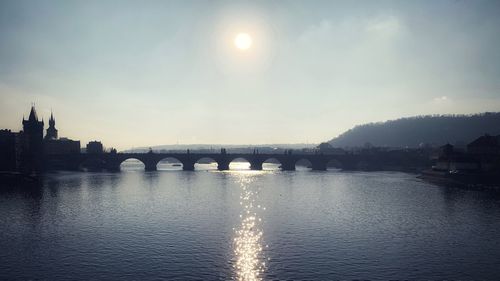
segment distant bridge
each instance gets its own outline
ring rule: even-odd
[[[92,154],[58,155],[53,155],[46,159],[46,167],[49,169],[74,170],[78,170],[84,167],[98,169],[104,169],[110,171],[119,171],[121,163],[129,159],[137,159],[143,163],[146,171],[155,171],[159,162],[166,159],[174,159],[181,163],[184,170],[191,171],[195,169],[195,164],[202,159],[211,159],[211,161],[216,162],[218,170],[229,170],[229,164],[233,161],[239,159],[249,161],[251,170],[262,170],[264,162],[273,159],[281,164],[281,170],[291,171],[295,170],[297,162],[304,159],[310,162],[312,170],[323,171],[327,169],[329,162],[336,161],[345,169],[355,169],[359,163],[363,161],[363,157],[359,155],[349,154],[334,155],[328,154],[305,154],[295,153],[273,154],[247,153],[159,153],[149,152],[147,153],[112,153]]]

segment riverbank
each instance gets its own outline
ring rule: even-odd
[[[22,173],[16,172],[5,171],[1,171],[0,174],[0,185],[22,184],[31,184],[38,183],[39,181],[39,176],[35,175],[27,175]]]
[[[462,188],[487,189],[490,190],[500,191],[500,176],[496,174],[492,173],[469,173],[461,172],[451,173],[448,171],[424,170],[419,176],[419,178],[426,180],[430,182],[442,185],[459,187]]]

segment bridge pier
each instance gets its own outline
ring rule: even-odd
[[[160,162],[153,157],[153,153],[148,153],[147,152],[146,157],[139,159],[140,160],[144,163],[145,167],[145,171],[156,171],[157,169],[157,163]]]
[[[283,171],[295,171],[295,161],[291,161],[289,160],[287,161],[283,161],[281,165]]]
[[[106,171],[111,172],[120,172],[120,166],[107,166],[105,169]]]
[[[218,166],[218,170],[221,171],[229,170],[229,162],[224,160],[219,160],[218,162],[217,160]]]
[[[184,172],[185,171],[194,171],[195,169],[194,164],[195,166],[195,163],[191,161],[186,161],[182,162]]]
[[[257,161],[255,161],[250,163],[250,169],[253,170],[263,170],[263,162]]]
[[[156,164],[145,164],[145,171],[156,171],[157,169],[157,168]]]

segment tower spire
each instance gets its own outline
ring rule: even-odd
[[[49,126],[46,132],[47,132],[45,138],[48,139],[57,139],[58,137],[58,131],[55,127],[55,117],[54,119],[52,108],[51,111],[51,115],[49,119]]]
[[[28,120],[33,121],[38,121],[38,118],[34,104],[33,102],[33,105],[32,105],[28,119]]]

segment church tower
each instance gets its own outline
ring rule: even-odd
[[[29,173],[41,170],[43,153],[43,132],[44,124],[43,120],[39,121],[34,105],[33,105],[31,109],[30,114],[28,120],[24,120],[24,116],[22,121],[23,125],[23,130],[22,134],[23,140],[22,156],[22,160],[23,172]]]
[[[46,135],[45,138],[46,140],[57,139],[58,137],[58,131],[55,127],[55,120],[53,116],[53,114],[51,111],[51,115],[49,121],[49,126],[46,131]]]

